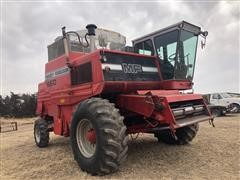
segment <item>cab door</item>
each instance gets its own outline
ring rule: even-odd
[[[222,102],[224,101],[221,101],[222,98],[219,93],[215,93],[211,95],[211,98],[210,103],[214,105],[224,105]]]

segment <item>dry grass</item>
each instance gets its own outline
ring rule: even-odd
[[[104,179],[108,178],[121,179],[183,179],[240,179],[239,153],[240,143],[239,135],[240,121],[240,115],[231,115],[215,119],[216,128],[212,128],[207,122],[201,124],[199,133],[190,145],[182,146],[171,146],[160,143],[151,135],[141,135],[137,140],[129,142],[129,155],[127,161],[120,167],[119,171],[113,174],[102,177],[93,177],[81,171],[73,158],[69,141],[69,138],[60,137],[52,134],[49,148],[40,149],[35,146],[33,138],[33,124],[25,124],[25,122],[33,122],[33,119],[16,120],[21,124],[18,131],[5,133],[1,133],[1,179],[92,179]]]

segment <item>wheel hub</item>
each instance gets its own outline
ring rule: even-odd
[[[96,148],[96,135],[95,131],[92,126],[92,123],[87,119],[81,119],[78,123],[76,131],[76,136],[78,147],[83,156],[84,156],[88,158],[92,157],[94,155]]]
[[[96,142],[96,133],[94,129],[90,129],[87,133],[86,136],[87,140],[92,144],[95,144]]]

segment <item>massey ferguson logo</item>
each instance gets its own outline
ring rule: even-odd
[[[140,72],[144,71],[142,70],[142,66],[138,64],[130,64],[122,63],[123,72],[126,73],[130,73],[135,74],[139,72]]]

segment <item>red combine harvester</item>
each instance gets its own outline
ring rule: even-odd
[[[213,119],[201,95],[184,93],[184,90],[192,89],[198,37],[199,35],[206,38],[207,32],[202,32],[201,28],[183,21],[174,25],[152,33],[133,41],[133,47],[125,47],[125,37],[118,33],[101,29],[92,24],[86,26],[87,30],[65,32],[65,27],[62,28],[62,36],[57,38],[54,43],[48,46],[48,55],[49,59],[45,66],[45,81],[39,84],[38,91],[37,114],[41,117],[34,124],[34,135],[37,146],[46,147],[49,142],[49,132],[53,131],[55,134],[67,137],[70,136],[72,150],[75,158],[82,170],[94,175],[102,175],[111,173],[117,170],[121,162],[126,158],[128,149],[128,134],[141,133],[152,133],[158,140],[168,144],[187,144],[196,136],[199,122],[208,121],[212,122]]]

